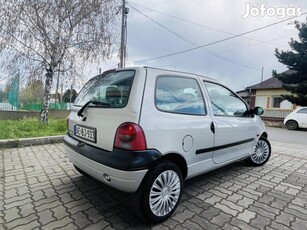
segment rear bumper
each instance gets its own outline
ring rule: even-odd
[[[128,151],[117,149],[115,149],[111,152],[99,149],[79,141],[69,136],[64,137],[65,152],[70,161],[80,169],[96,179],[112,187],[122,191],[131,193],[136,191],[141,183],[151,165],[160,158],[161,154],[157,150],[135,151]],[[110,179],[109,181],[105,179],[105,175],[108,175]]]

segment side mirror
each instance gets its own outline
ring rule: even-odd
[[[255,107],[256,108],[252,109],[253,114],[260,116],[261,115],[264,113],[264,109],[261,107],[257,107],[259,106]]]

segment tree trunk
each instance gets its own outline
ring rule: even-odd
[[[46,69],[46,75],[44,95],[43,102],[43,109],[42,109],[40,117],[41,117],[41,121],[44,123],[48,123],[48,117],[49,107],[51,95],[51,90],[53,78],[53,68],[49,67],[50,68]]]

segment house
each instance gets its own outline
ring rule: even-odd
[[[289,101],[283,99],[280,95],[292,94],[287,91],[282,87],[282,83],[275,77],[270,78],[257,84],[248,87],[244,90],[238,92],[239,95],[242,96],[245,101],[249,103],[250,107],[253,108],[256,106],[259,106],[265,109],[265,112],[262,117],[267,120],[271,120],[278,121],[282,120],[291,112],[297,107]]]

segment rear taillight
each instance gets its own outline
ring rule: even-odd
[[[117,129],[115,137],[114,146],[114,147],[123,149],[132,150],[144,150],[147,148],[146,143],[146,141],[144,133],[142,129],[139,125],[132,123],[125,123],[121,125]]]

